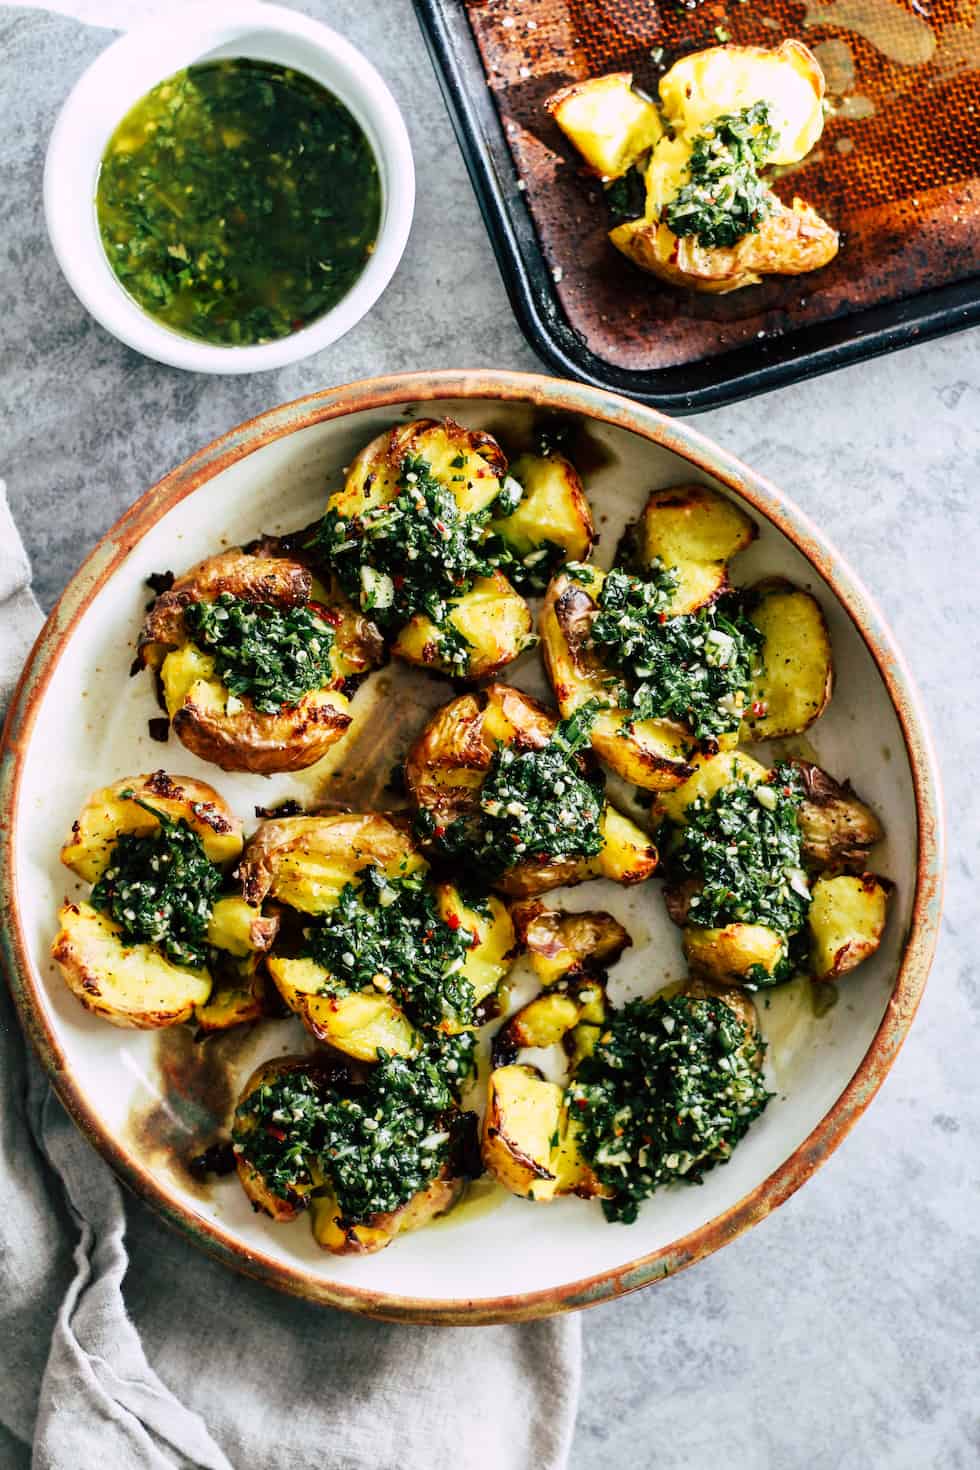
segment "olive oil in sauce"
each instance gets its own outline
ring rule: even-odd
[[[344,105],[315,81],[287,67],[246,58],[195,65],[160,83],[127,114],[111,138],[101,163],[96,202],[101,237],[110,265],[125,289],[146,312],[173,330],[214,345],[252,345],[288,336],[330,310],[352,288],[373,250],[380,221],[380,185],[376,159],[362,129]]]

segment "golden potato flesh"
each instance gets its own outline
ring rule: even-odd
[[[219,898],[213,907],[207,930],[207,943],[238,958],[245,958],[254,953],[262,953],[269,949],[278,929],[277,917],[263,916],[257,908],[238,896],[229,895]]]
[[[778,144],[765,161],[770,164],[789,164],[801,161],[815,145],[823,129],[824,74],[815,56],[803,43],[788,38],[777,49],[749,46],[724,45],[689,54],[676,62],[659,82],[659,92],[664,110],[674,130],[695,136],[717,117],[742,111],[759,101],[768,103],[770,125],[778,136]]]
[[[633,89],[631,73],[614,73],[568,85],[549,97],[545,104],[556,123],[577,149],[590,169],[602,178],[613,179],[621,176],[662,136],[663,128],[656,106]]]
[[[468,592],[450,601],[447,620],[464,641],[467,655],[465,665],[451,658],[445,649],[440,628],[427,615],[417,614],[400,630],[392,646],[393,655],[422,668],[468,679],[482,679],[490,676],[518,657],[532,641],[533,620],[529,606],[501,572],[495,570],[490,576],[477,578]]]
[[[386,993],[370,988],[343,996],[329,995],[332,982],[330,972],[310,958],[273,955],[266,962],[268,973],[283,999],[317,1039],[350,1057],[367,1062],[376,1061],[379,1049],[398,1056],[412,1056],[418,1051],[418,1036],[398,1004]]]
[[[206,1001],[195,1007],[194,1021],[199,1031],[206,1033],[216,1032],[256,1021],[275,1012],[270,1002],[270,990],[258,955],[254,954],[245,959],[227,961],[212,972],[212,989]]]
[[[833,678],[832,652],[829,632],[819,605],[810,594],[781,581],[758,585],[748,610],[751,621],[758,627],[765,640],[760,656],[761,666],[747,693],[742,736],[748,740],[763,740],[802,733],[823,713],[831,697]]]
[[[181,820],[196,833],[209,860],[223,868],[236,860],[243,849],[242,824],[213,787],[196,779],[159,772],[121,779],[94,793],[87,800],[60,854],[61,861],[87,882],[96,883],[108,865],[113,847],[121,834],[149,835],[160,826],[157,818],[147,805],[174,821]]]
[[[600,972],[615,962],[632,943],[629,933],[613,916],[604,911],[570,912],[549,908],[535,899],[513,905],[511,912],[518,943],[529,953],[532,967],[543,984],[550,985],[560,979]]]
[[[742,509],[710,486],[696,484],[653,490],[636,525],[627,532],[622,549],[640,574],[658,562],[677,576],[678,584],[668,609],[670,617],[692,612],[714,601],[728,586],[728,562],[757,536],[757,526]]]
[[[485,1167],[503,1187],[515,1195],[542,1203],[568,1193],[592,1198],[605,1192],[581,1153],[575,1123],[569,1119],[562,1087],[544,1079],[532,1068],[514,1064],[497,1068],[490,1073],[482,1139],[482,1154]]]
[[[50,951],[65,981],[86,1009],[119,1027],[137,1029],[159,1029],[189,1020],[197,1006],[205,1004],[210,994],[213,980],[206,970],[181,967],[171,963],[153,944],[125,944],[119,924],[86,903],[65,903],[59,911],[60,928]]]
[[[692,974],[709,979],[719,984],[740,984],[751,970],[757,968],[769,976],[774,976],[786,953],[785,941],[778,933],[759,924],[732,923],[720,928],[699,928],[689,924],[683,931],[683,948]]]
[[[238,870],[247,902],[257,906],[268,896],[306,914],[324,913],[334,907],[345,884],[353,882],[359,869],[369,865],[380,866],[390,876],[403,876],[427,865],[407,833],[406,824],[378,814],[339,813],[334,815],[285,817],[263,822],[248,843]]]
[[[553,579],[546,594],[539,621],[544,661],[562,716],[567,717],[593,698],[607,705],[616,695],[611,674],[602,668],[588,638],[604,574],[597,568],[589,567],[592,581],[586,585],[564,572]],[[614,707],[600,710],[591,729],[592,748],[604,763],[632,784],[648,790],[665,790],[682,783],[690,773],[689,755],[694,743],[689,734],[673,723],[649,719],[637,721],[627,728],[628,714],[625,709]]]
[[[660,794],[657,799],[655,813],[657,817],[679,825],[684,824],[686,808],[699,798],[709,801],[723,787],[736,783],[756,785],[768,778],[768,768],[741,751],[724,750],[712,756],[698,756],[693,763],[694,769],[688,780],[674,790]]]
[[[474,937],[460,973],[473,987],[475,1002],[477,1007],[493,994],[514,963],[517,943],[513,920],[504,903],[494,895],[488,895],[486,902],[487,914],[467,905],[456,888],[448,883],[439,883],[434,888],[437,911],[442,919],[452,927],[466,930]],[[458,1029],[446,1024],[445,1030]]]
[[[885,928],[891,885],[874,875],[865,873],[861,875],[844,874],[820,877],[814,884],[808,922],[811,936],[811,972],[817,980],[835,980],[861,963],[878,949]]]
[[[523,489],[523,495],[512,515],[491,520],[490,528],[505,541],[510,549],[521,559],[547,554],[546,544],[562,548],[566,560],[584,561],[590,552],[595,536],[591,510],[576,469],[562,454],[554,453],[546,456],[531,454],[521,455],[511,466],[510,475]]]
[[[853,791],[848,784],[840,784],[817,766],[803,760],[795,760],[790,763],[802,777],[805,795],[798,817],[802,838],[802,851],[805,862],[821,869],[839,867],[864,869],[868,850],[885,835],[876,814]]]

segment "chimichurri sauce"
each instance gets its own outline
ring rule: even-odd
[[[212,344],[250,345],[288,336],[333,307],[355,283],[373,250],[380,219],[380,186],[376,161],[364,132],[343,104],[312,79],[278,64],[236,58],[193,66],[157,85],[125,117],[113,135],[102,160],[96,202],[103,245],[116,276],[144,310],[174,330]]]

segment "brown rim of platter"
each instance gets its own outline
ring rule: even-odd
[[[936,762],[914,684],[884,619],[859,581],[808,519],[774,486],[691,428],[644,406],[590,386],[525,373],[457,370],[385,376],[329,389],[268,411],[233,429],[172,470],[140,498],[101,539],[70,582],[42,628],[11,701],[0,750],[0,880],[3,965],[25,1030],[69,1114],[127,1186],[212,1255],[244,1274],[300,1297],[385,1320],[454,1325],[524,1321],[595,1305],[677,1273],[757,1224],[795,1192],[838,1147],[876,1094],[902,1046],[921,999],[938,936],[944,873],[942,806]],[[16,817],[23,761],[43,693],[82,614],[146,533],[172,508],[226,468],[264,446],[308,426],[367,410],[421,405],[434,399],[505,400],[621,427],[677,454],[727,488],[785,535],[827,583],[860,634],[886,686],[901,728],[913,782],[917,821],[917,868],[912,914],[893,990],[875,1037],[852,1078],[818,1125],[788,1159],[731,1208],[678,1240],[613,1270],[543,1291],[476,1299],[434,1300],[338,1284],[239,1244],[221,1225],[196,1213],[122,1145],[94,1114],[48,1021],[40,981],[33,971],[17,902]]]

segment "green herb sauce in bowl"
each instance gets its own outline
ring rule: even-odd
[[[319,83],[288,67],[258,60],[232,59],[193,65],[160,83],[129,111],[110,138],[99,173],[96,202],[101,239],[112,270],[131,297],[152,317],[184,335],[218,346],[253,345],[289,336],[334,307],[359,278],[375,246],[382,214],[378,165],[367,137],[348,109]]]

